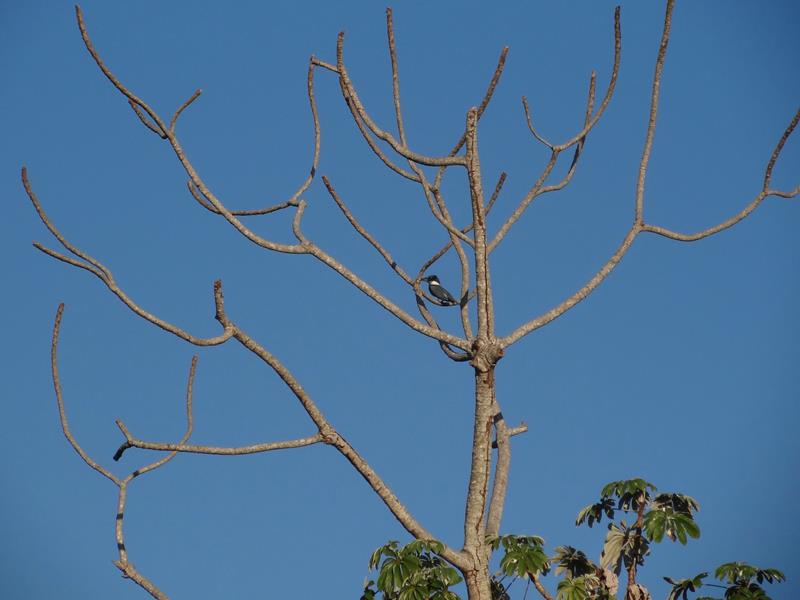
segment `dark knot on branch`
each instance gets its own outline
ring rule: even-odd
[[[504,351],[500,344],[496,341],[477,339],[473,343],[471,349],[472,358],[470,363],[478,372],[487,372],[491,370],[504,355]]]

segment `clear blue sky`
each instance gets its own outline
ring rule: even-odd
[[[60,361],[67,408],[76,435],[90,454],[122,475],[151,457],[133,450],[117,465],[109,459],[122,439],[113,421],[121,417],[141,438],[176,440],[183,430],[183,393],[192,347],[135,317],[92,276],[54,261],[31,248],[32,239],[54,245],[23,194],[18,171],[24,163],[44,205],[69,239],[111,267],[123,288],[144,307],[200,336],[216,334],[210,283],[224,279],[228,313],[291,368],[335,426],[362,452],[424,525],[451,544],[460,544],[471,429],[471,370],[445,359],[433,341],[417,335],[313,259],[264,253],[194,203],[186,191],[184,175],[166,144],[141,126],[120,96],[101,75],[82,46],[70,2],[38,0],[0,5],[2,246],[6,264],[2,309],[0,456],[0,595],[8,599],[144,598],[113,566],[115,487],[82,464],[61,435],[49,372],[49,337],[57,303],[66,302]],[[608,480],[638,476],[700,500],[701,540],[657,546],[641,577],[657,597],[664,597],[663,574],[683,578],[734,559],[785,569],[790,581],[772,590],[778,600],[800,597],[797,538],[800,299],[798,200],[770,199],[734,230],[691,245],[641,235],[621,265],[589,300],[510,349],[498,368],[499,396],[509,422],[527,421],[531,431],[515,440],[504,532],[542,534],[549,545],[575,544],[597,558],[605,529],[575,529],[574,516]],[[312,134],[304,91],[308,55],[334,61],[336,32],[346,28],[349,69],[376,121],[392,128],[383,3],[305,2],[86,2],[83,6],[95,44],[117,75],[166,117],[198,86],[205,94],[183,116],[178,128],[191,159],[230,208],[251,208],[282,199],[304,178],[310,163]],[[407,535],[344,459],[330,448],[318,447],[246,457],[183,456],[131,485],[126,526],[132,562],[175,598],[357,598],[372,548]],[[442,155],[458,139],[467,109],[479,101],[502,46],[511,46],[506,73],[479,131],[486,180],[507,169],[510,177],[490,225],[496,226],[540,171],[546,155],[526,131],[519,98],[528,95],[543,133],[559,141],[577,131],[591,68],[605,86],[612,60],[612,1],[486,3],[461,1],[396,3],[395,18],[408,137],[419,151]],[[679,2],[663,85],[662,107],[647,190],[646,219],[681,231],[705,228],[739,210],[758,192],[766,161],[800,99],[800,4],[790,2]],[[623,56],[617,95],[591,138],[572,186],[535,204],[493,257],[498,329],[504,334],[559,302],[583,284],[614,250],[630,224],[653,65],[663,14],[661,2],[626,2],[622,8]],[[329,175],[354,212],[412,272],[445,240],[415,187],[387,172],[361,141],[330,73],[318,72],[317,91],[324,133],[319,173]],[[237,445],[309,435],[314,428],[273,374],[238,345],[201,350],[196,385],[195,443]],[[347,224],[317,180],[307,194],[306,234],[410,311],[414,297]],[[775,170],[775,187],[790,188],[800,180],[800,143],[794,139]],[[455,214],[467,215],[465,186],[453,175],[446,190]],[[283,216],[253,225],[274,239],[293,239]],[[451,258],[436,270],[446,284],[458,274]],[[456,328],[455,312],[438,309],[444,325]]]

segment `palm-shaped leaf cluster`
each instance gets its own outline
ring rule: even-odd
[[[500,565],[500,570],[504,575],[531,578],[535,575],[548,573],[550,567],[549,560],[543,549],[544,539],[538,536],[527,536],[506,535],[502,536],[492,536],[487,540],[494,551],[502,546],[504,553]]]
[[[391,541],[375,550],[371,556],[369,566],[371,570],[378,570],[377,582],[369,580],[365,585],[361,600],[373,600],[380,591],[384,600],[459,600],[458,596],[448,589],[462,580],[455,569],[437,555],[443,550],[443,544],[434,540],[415,540],[404,546],[400,547],[397,541]]]
[[[581,525],[585,520],[590,528],[596,522],[600,522],[604,514],[609,520],[613,520],[615,516],[615,511],[622,511],[626,512],[637,511],[642,503],[647,503],[650,499],[650,492],[656,492],[656,486],[640,478],[610,482],[602,488],[600,500],[593,504],[587,506],[579,512],[576,521],[576,525]]]
[[[740,562],[730,562],[719,566],[715,571],[715,578],[728,585],[722,586],[711,584],[705,584],[725,588],[724,600],[771,600],[762,586],[763,583],[779,583],[785,580],[785,575],[777,569],[771,568],[764,569]],[[668,577],[663,578],[673,586],[666,600],[689,600],[688,596],[689,592],[695,592],[702,587],[704,578],[709,575],[706,573],[702,573],[690,579],[675,580]],[[705,596],[696,598],[696,600],[719,600],[714,598]]]
[[[699,528],[694,520],[693,513],[699,510],[699,504],[692,497],[676,493],[662,493],[655,497],[651,503],[650,510],[644,517],[644,529],[649,539],[660,543],[665,535],[672,541],[680,541],[684,546],[687,542],[687,537],[698,538],[700,534]]]
[[[608,524],[608,530],[601,554],[600,565],[604,569],[608,568],[618,575],[623,564],[628,569],[633,565],[640,566],[644,564],[644,559],[650,552],[649,542],[636,527],[628,526],[624,520],[620,520],[619,524],[613,523]]]

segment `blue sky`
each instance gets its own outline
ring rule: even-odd
[[[190,356],[200,354],[195,395],[195,443],[238,445],[310,435],[314,428],[272,373],[235,343],[200,351],[136,318],[92,276],[54,261],[31,248],[32,239],[55,245],[31,209],[18,178],[23,163],[47,211],[71,241],[105,263],[136,302],[197,335],[216,335],[210,284],[222,277],[230,316],[290,367],[328,417],[372,464],[424,525],[450,544],[459,545],[471,432],[471,370],[446,359],[433,341],[415,334],[314,259],[262,252],[193,202],[185,189],[185,177],[166,144],[144,128],[96,68],[80,42],[71,4],[59,1],[0,4],[1,126],[0,189],[5,208],[0,239],[7,266],[2,297],[6,343],[0,346],[4,491],[0,499],[0,596],[11,598],[145,598],[113,568],[115,488],[80,461],[61,436],[49,372],[49,339],[56,305],[66,302],[60,356],[62,382],[73,431],[90,454],[123,476],[151,457],[131,450],[118,465],[109,460],[122,439],[113,419],[122,418],[137,436],[164,442],[181,437],[183,396]],[[575,529],[574,516],[609,480],[642,476],[666,491],[682,491],[700,500],[701,540],[657,546],[641,577],[657,598],[664,596],[663,574],[683,578],[734,559],[784,569],[790,582],[772,589],[777,600],[800,596],[796,564],[798,468],[800,290],[797,200],[769,199],[738,227],[692,245],[642,235],[619,267],[587,301],[511,348],[498,367],[498,394],[509,422],[527,421],[531,431],[515,439],[504,532],[542,534],[549,548],[576,544],[597,558],[604,531]],[[192,161],[230,208],[251,208],[284,199],[303,180],[310,166],[312,133],[304,91],[308,55],[334,61],[336,32],[346,29],[346,61],[362,97],[378,123],[393,127],[383,3],[307,3],[87,2],[82,5],[95,43],[115,73],[166,117],[199,86],[205,91],[177,126]],[[231,458],[185,455],[131,484],[126,524],[132,562],[173,598],[358,597],[370,552],[389,539],[407,540],[405,533],[344,459],[330,448],[315,448]],[[547,156],[526,131],[519,98],[526,94],[544,135],[560,141],[578,130],[590,70],[596,68],[602,90],[611,68],[613,2],[578,0],[558,3],[402,2],[394,6],[406,124],[411,144],[421,152],[443,154],[461,134],[467,109],[479,101],[502,46],[511,46],[506,73],[479,130],[485,179],[510,174],[489,226],[497,227],[541,170]],[[766,160],[797,107],[800,6],[793,2],[679,2],[663,83],[662,107],[648,181],[645,215],[649,222],[684,231],[703,229],[740,210],[758,192]],[[571,187],[537,201],[492,258],[498,329],[503,334],[555,305],[583,284],[615,249],[632,220],[633,192],[663,11],[660,3],[628,2],[622,7],[623,57],[616,97],[592,134]],[[412,272],[446,239],[415,187],[388,172],[362,143],[330,73],[318,72],[317,87],[323,138],[320,165],[357,216]],[[317,180],[306,194],[305,233],[402,306],[414,311],[413,296],[348,225]],[[775,168],[775,187],[787,189],[799,183],[800,144],[794,139]],[[445,188],[455,216],[465,219],[469,208],[464,182],[453,174]],[[253,224],[262,235],[291,242],[289,220],[281,215]],[[456,263],[450,256],[435,271],[445,284],[456,281]],[[455,312],[437,309],[443,325],[456,330]]]

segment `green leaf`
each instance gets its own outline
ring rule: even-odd
[[[585,520],[590,528],[596,522],[600,522],[604,513],[608,519],[614,519],[614,502],[609,498],[604,497],[597,503],[587,506],[578,513],[576,520],[576,526],[581,525]]]
[[[560,546],[555,549],[555,553],[551,560],[556,563],[555,574],[558,575],[565,573],[574,578],[583,575],[594,573],[598,567],[587,557],[585,553],[571,546]]]
[[[699,574],[693,578],[676,581],[668,577],[664,577],[665,580],[673,586],[666,600],[678,600],[678,598],[682,598],[684,600],[688,600],[688,592],[695,592],[702,587],[702,580],[709,575],[705,572]]]
[[[676,512],[689,515],[700,510],[700,504],[692,497],[678,493],[661,493],[654,498],[652,504],[652,508],[656,509],[671,508]]]
[[[612,523],[608,525],[608,530],[601,554],[600,564],[602,568],[609,568],[617,574],[620,572],[623,546],[626,544],[627,536],[627,531],[618,527],[616,524]]]
[[[647,536],[650,541],[661,542],[665,534],[672,541],[679,541],[685,545],[689,537],[696,538],[700,537],[700,530],[690,513],[677,512],[671,505],[663,505],[648,512],[644,518],[644,529]]]
[[[524,577],[540,573],[546,573],[549,569],[549,559],[543,549],[544,539],[538,536],[523,536],[507,535],[501,537],[500,541],[505,551],[500,563],[501,570],[504,574]]]
[[[557,600],[586,600],[590,597],[590,593],[587,587],[587,578],[583,577],[567,578],[559,582],[557,589]]]

